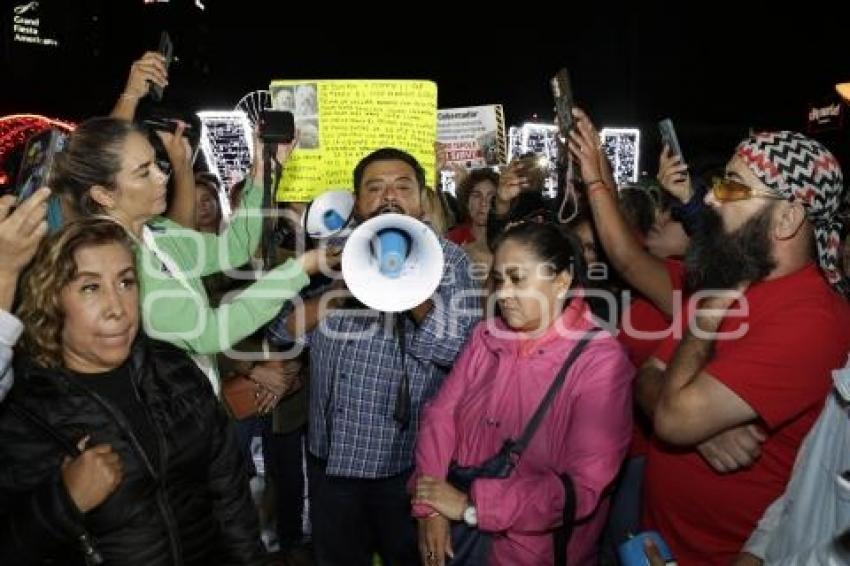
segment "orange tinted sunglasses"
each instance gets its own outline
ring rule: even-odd
[[[711,189],[714,198],[721,202],[729,202],[745,200],[752,198],[766,198],[776,200],[784,200],[784,198],[770,191],[753,188],[742,183],[729,179],[715,179]]]

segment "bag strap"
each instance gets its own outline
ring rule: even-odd
[[[600,328],[593,328],[585,333],[576,344],[568,356],[556,377],[518,439],[512,442],[510,452],[517,459],[527,447],[543,420],[551,405],[564,383],[568,372],[590,341],[600,332]]]
[[[407,365],[406,328],[406,320],[402,313],[395,313],[388,316],[394,317],[394,332],[399,348],[401,358],[402,370],[402,375],[395,403],[393,415],[394,420],[398,423],[401,430],[405,430],[409,424],[411,416],[411,408],[410,381]]]
[[[557,566],[568,565],[567,550],[575,526],[579,526],[580,522],[575,520],[576,504],[576,498],[575,487],[569,474],[564,474],[558,477],[561,481],[564,489],[564,507],[562,513],[562,525],[553,532],[554,546],[554,560],[553,564]]]

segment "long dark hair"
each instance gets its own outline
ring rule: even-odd
[[[500,180],[500,175],[496,172],[489,168],[473,170],[457,187],[457,199],[460,215],[459,222],[465,222],[470,220],[469,204],[469,199],[473,188],[480,183],[487,181],[491,182],[497,188]]]

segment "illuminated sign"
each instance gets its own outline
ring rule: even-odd
[[[843,125],[843,107],[839,101],[833,102],[830,101],[819,105],[811,105],[809,109],[808,118],[808,133],[817,133],[841,129]]]
[[[19,43],[34,45],[38,45],[55,48],[59,46],[58,40],[50,37],[43,37],[41,29],[42,21],[39,15],[39,2],[34,0],[27,3],[14,6],[13,10],[12,23],[13,41]]]
[[[602,128],[600,135],[604,151],[613,169],[614,176],[618,185],[637,182],[639,173],[640,151],[640,130],[636,128]]]
[[[247,175],[252,161],[253,145],[253,129],[245,113],[238,111],[202,111],[197,113],[202,123],[201,147],[208,165],[223,186],[229,187],[241,180]]]

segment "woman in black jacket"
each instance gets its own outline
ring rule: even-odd
[[[23,298],[17,314],[26,326],[16,358],[16,386],[0,409],[0,564],[64,564],[101,563],[125,566],[248,565],[263,563],[257,518],[248,487],[248,481],[232,427],[204,375],[183,351],[139,334],[139,303],[131,240],[117,223],[103,219],[88,219],[69,224],[43,244],[23,280]]]

